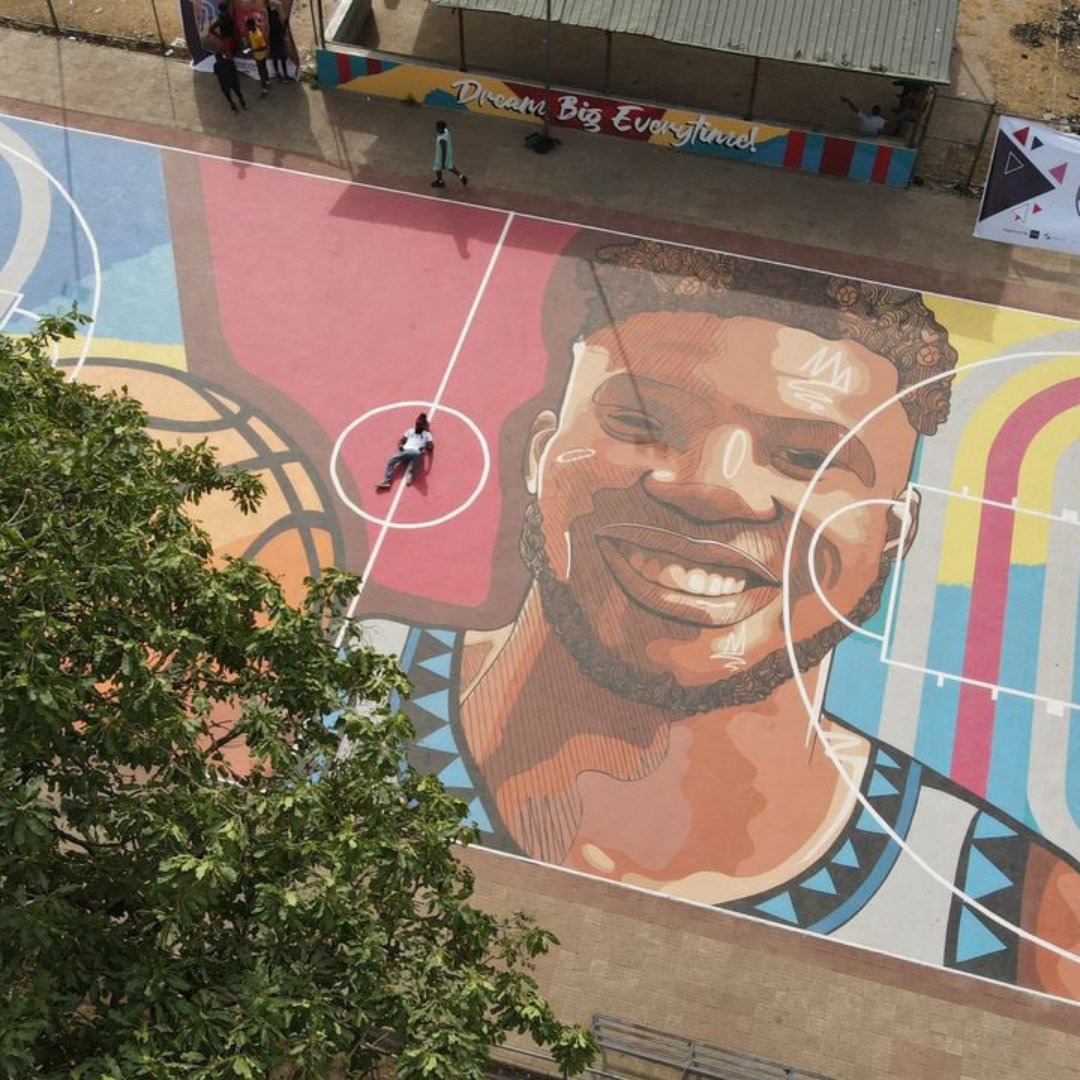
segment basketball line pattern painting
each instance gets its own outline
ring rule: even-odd
[[[226,462],[259,471],[269,495],[252,519],[223,504],[196,508],[219,554],[256,557],[297,597],[304,578],[333,563],[364,575],[353,607],[368,642],[398,655],[414,689],[400,704],[415,725],[412,761],[459,795],[488,848],[859,947],[1074,1001],[1080,993],[1080,323],[801,267],[304,175],[6,118],[0,121],[0,204],[18,209],[0,220],[0,324],[18,334],[54,310],[96,305],[95,323],[56,357],[75,377],[140,398],[161,440],[211,441]],[[437,448],[411,485],[375,492],[389,449],[425,410]],[[292,271],[250,257],[249,222],[270,218]]]

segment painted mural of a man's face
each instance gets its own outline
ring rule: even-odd
[[[522,553],[537,578],[547,618],[589,675],[624,696],[686,713],[760,700],[788,677],[781,598],[785,546],[808,483],[829,453],[863,417],[906,386],[952,366],[956,359],[940,328],[915,294],[641,243],[608,250],[611,263],[590,263],[602,312],[575,346],[572,372],[560,412],[542,413],[536,423],[527,478],[537,500],[528,513]],[[844,636],[845,630],[816,594],[808,559],[815,532],[814,577],[834,608],[857,624],[872,616],[899,546],[903,513],[885,503],[904,495],[919,430],[934,430],[947,411],[948,390],[939,384],[890,406],[842,447],[814,487],[795,534],[790,585],[792,628],[801,667],[812,667]],[[914,536],[914,505],[904,539]]]

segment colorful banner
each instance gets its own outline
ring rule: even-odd
[[[1071,254],[1080,253],[1080,138],[1022,118],[1001,116],[995,146],[985,185],[974,236],[1010,244],[1056,250]]]
[[[209,29],[218,15],[221,5],[220,0],[178,0],[185,38],[195,69],[202,71],[212,70],[214,52],[221,44]],[[246,37],[246,20],[252,18],[268,37],[267,0],[230,0],[229,9],[241,39]],[[299,73],[299,57],[289,25],[294,0],[279,0],[279,9],[286,28],[287,71],[294,79]],[[237,66],[243,73],[257,77],[254,61],[237,54]]]
[[[661,105],[627,101],[559,88],[550,91],[550,124],[651,143],[682,151],[899,187],[910,183],[917,151],[887,143],[799,130]],[[402,63],[371,53],[318,50],[318,71],[321,86],[417,102],[426,105],[536,122],[543,119],[548,105],[545,89],[537,85],[416,63]]]

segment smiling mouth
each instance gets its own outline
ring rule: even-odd
[[[597,534],[600,551],[622,590],[633,602],[662,617],[707,626],[721,627],[736,624],[768,605],[777,597],[781,583],[768,567],[739,547],[715,541],[692,539],[684,535],[649,526],[619,525],[606,527]]]

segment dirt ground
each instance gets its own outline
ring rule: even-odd
[[[1075,3],[1064,0],[961,0],[956,40],[957,51],[951,92],[998,102],[1001,111],[1047,120],[1075,117],[1080,111],[1080,38],[1073,36],[1072,43],[1062,44],[1050,34],[1043,35],[1042,46],[1029,45],[1012,34],[1014,25],[1038,23],[1080,32]]]
[[[77,33],[94,33],[116,38],[159,43],[158,24],[161,31],[160,38],[168,47],[183,37],[177,0],[51,0],[61,29]],[[0,16],[25,23],[50,27],[52,23],[47,0],[0,0]],[[291,26],[302,60],[312,59],[314,50],[314,37],[309,0],[294,0]],[[335,0],[324,0],[324,9],[328,18],[335,6]]]

